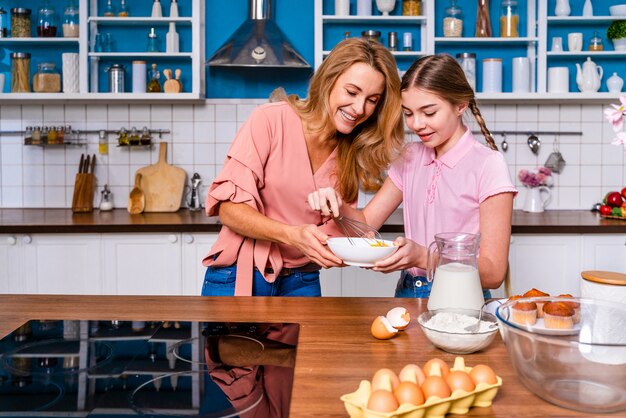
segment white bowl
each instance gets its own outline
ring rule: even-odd
[[[610,6],[609,8],[610,14],[612,16],[626,16],[626,4],[621,4],[619,5]]]
[[[373,246],[375,240],[358,238],[337,237],[328,239],[327,243],[332,252],[340,258],[348,265],[364,267],[372,267],[376,261],[380,260],[387,257],[397,250],[392,241],[386,240],[376,240],[384,244],[384,246]]]

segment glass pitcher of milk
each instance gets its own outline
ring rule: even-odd
[[[427,260],[427,279],[432,282],[431,291],[427,306],[429,310],[452,308],[480,310],[484,303],[483,291],[481,286],[477,263],[480,235],[458,232],[435,234],[435,240],[429,245]]]

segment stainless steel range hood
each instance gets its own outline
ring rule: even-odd
[[[208,61],[209,66],[256,67],[277,67],[310,68],[310,64],[291,46],[278,26],[271,20],[272,0],[249,0],[249,17],[214,54]]]

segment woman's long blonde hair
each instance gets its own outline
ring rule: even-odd
[[[411,87],[423,89],[436,95],[454,105],[466,103],[478,123],[482,133],[489,147],[495,150],[498,149],[477,105],[474,92],[467,80],[462,68],[454,58],[447,54],[439,54],[422,57],[413,63],[403,76],[400,89],[404,91]]]
[[[308,91],[308,97],[303,100],[292,94],[286,99],[297,111],[312,134],[318,134],[325,138],[338,140],[337,167],[337,188],[343,199],[348,202],[355,202],[358,196],[359,187],[366,191],[377,191],[384,180],[384,173],[390,163],[400,152],[404,143],[404,135],[401,108],[400,81],[393,56],[385,47],[378,43],[359,38],[349,38],[339,43],[330,53],[312,77]],[[381,98],[373,114],[364,122],[358,125],[350,134],[344,135],[338,132],[333,121],[329,104],[330,94],[339,76],[356,63],[366,63],[384,76],[385,88]]]

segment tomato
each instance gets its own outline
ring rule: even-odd
[[[601,215],[608,216],[612,213],[611,212],[612,208],[610,206],[606,205],[601,205],[599,210]]]
[[[606,196],[606,200],[605,204],[610,206],[613,207],[621,207],[623,200],[621,194],[618,192],[611,192]]]
[[[621,195],[625,201],[626,199],[626,187],[624,187],[621,191]]]

